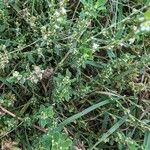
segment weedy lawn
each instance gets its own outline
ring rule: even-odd
[[[150,150],[150,0],[0,0],[0,127],[1,149],[4,150]]]

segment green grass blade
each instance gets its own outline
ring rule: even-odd
[[[107,113],[104,114],[104,119],[102,125],[102,129],[105,129],[106,130],[108,125],[109,119],[109,114]]]
[[[148,132],[145,132],[144,140],[144,144],[143,144],[145,148],[145,150],[150,150],[150,131],[146,131]]]
[[[102,135],[102,137],[97,141],[99,142],[95,142],[97,143],[91,148],[89,149],[92,150],[98,145],[102,142],[104,141],[113,133],[125,122],[128,116],[127,115],[125,116],[112,126],[107,132]]]
[[[97,63],[93,61],[86,61],[86,64],[89,65],[94,66],[92,67],[100,68],[101,69],[105,67],[105,64],[103,63]]]
[[[76,119],[80,118],[90,112],[100,107],[110,103],[110,100],[106,100],[101,102],[100,102],[89,107],[84,110],[83,111],[76,114],[68,118],[62,122],[58,125],[58,128],[61,129],[65,126],[71,123],[72,121],[73,123]]]

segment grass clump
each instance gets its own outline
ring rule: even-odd
[[[111,0],[62,0],[58,1],[54,0],[34,0],[30,1],[14,0],[0,0],[0,104],[0,125],[1,149],[20,150],[77,150],[81,149],[98,150],[116,149],[121,150],[127,149],[132,150],[150,150],[150,116],[149,112],[150,88],[150,50],[149,46],[150,36],[150,4],[149,0]]]

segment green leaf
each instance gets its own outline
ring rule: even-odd
[[[96,5],[95,3],[95,8],[100,8],[98,7],[104,6],[104,5],[106,2],[106,0],[97,0]]]
[[[66,134],[58,132],[59,131],[55,131],[50,133],[52,136],[52,142],[53,140],[51,150],[59,150],[60,149],[65,150],[69,150],[69,148],[72,144],[72,142],[68,137]]]
[[[150,9],[148,9],[144,14],[144,18],[147,20],[150,20]]]
[[[144,4],[145,2],[145,5],[150,5],[150,0],[145,0]]]
[[[105,67],[105,64],[101,62],[102,63],[98,63],[93,61],[88,60],[87,62],[86,60],[86,64],[90,65],[94,67],[99,68],[101,69]]]
[[[135,143],[130,144],[132,143],[128,144],[129,150],[138,150],[137,144]]]
[[[30,62],[34,64],[35,62],[35,60],[32,54],[30,52],[27,56],[27,57],[29,61]]]
[[[109,114],[107,113],[104,114],[104,119],[102,125],[102,129],[107,129],[107,128],[109,121]]]
[[[90,48],[82,47],[80,50],[83,55],[85,55],[85,54],[89,56],[90,57],[92,57],[92,52]]]
[[[125,122],[128,117],[127,115],[123,117],[116,123],[105,133],[104,133],[100,139],[99,138],[98,143],[97,141],[95,145],[94,143],[94,145],[91,149],[90,147],[90,150],[96,149],[94,148],[101,143],[102,142],[103,142],[113,133]]]
[[[4,24],[5,25],[1,25],[0,28],[0,32],[2,32],[6,29],[6,25]]]
[[[0,77],[0,81],[4,84],[8,86],[8,88],[14,92],[19,99],[22,99],[18,92],[12,87],[10,83],[6,81],[7,80],[2,78],[2,77]]]
[[[100,107],[110,103],[110,100],[106,100],[101,102],[100,102],[89,107],[84,110],[83,111],[76,114],[68,118],[62,122],[58,125],[58,128],[61,129],[65,126],[71,123],[72,122],[76,121],[75,120],[80,118],[90,112]]]
[[[111,59],[116,58],[116,56],[114,52],[112,51],[114,50],[107,50],[108,57]]]
[[[0,9],[4,9],[5,8],[4,1],[2,0],[0,0]]]
[[[39,121],[37,122],[41,125],[40,126],[44,128],[46,125],[50,124],[54,115],[53,108],[52,106],[46,107],[43,105],[42,104],[38,113],[38,117]]]
[[[85,0],[81,0],[81,2],[83,5],[87,5],[89,3]]]
[[[12,147],[12,150],[22,150],[20,148],[16,147]]]

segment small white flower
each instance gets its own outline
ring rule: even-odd
[[[53,14],[57,17],[61,16],[60,15],[59,11],[57,11]]]
[[[16,71],[13,73],[13,77],[15,77],[19,82],[22,78],[22,75],[18,73],[20,72]]]
[[[46,33],[44,36],[43,34],[43,39],[46,40],[48,39],[48,37]]]
[[[56,24],[54,25],[55,29],[59,29],[59,26]]]
[[[45,32],[46,30],[46,26],[42,26],[41,29],[42,32]]]
[[[13,77],[18,77],[19,73],[20,72],[16,71],[13,73]]]
[[[92,48],[95,49],[96,49],[100,46],[98,44],[94,43],[93,44]]]
[[[142,32],[146,31],[146,32],[150,31],[150,21],[146,21],[142,23],[141,23],[140,27],[140,31],[144,31]]]
[[[34,66],[34,69],[36,73],[42,72],[41,71],[41,70],[39,66]]]
[[[138,10],[134,8],[133,11],[133,12],[137,12]]]
[[[34,66],[34,70],[31,74],[28,79],[31,80],[32,83],[38,83],[38,81],[42,79],[43,74],[44,70],[40,70],[42,69],[38,66]]]
[[[106,36],[108,32],[104,29],[102,32],[103,35]]]
[[[141,22],[144,21],[144,17],[141,17],[137,19]]]
[[[140,30],[138,28],[135,33],[136,34],[140,33]]]
[[[119,43],[120,46],[124,46],[124,43],[122,42]]]
[[[77,54],[78,52],[78,50],[77,49],[73,49],[72,53],[73,51],[73,54]]]
[[[112,50],[114,47],[114,45],[112,45],[107,48],[110,50]]]
[[[52,143],[54,143],[54,140],[52,138]]]
[[[145,31],[146,30],[145,26],[141,26],[140,30],[143,31]]]
[[[64,16],[66,14],[66,10],[63,6],[61,9],[61,12]]]
[[[42,49],[43,48],[38,48],[37,51],[39,56],[43,56]]]
[[[62,21],[63,23],[63,18],[62,17],[58,17],[56,20],[61,23]]]
[[[142,26],[141,29],[141,31],[149,31],[150,29],[150,27],[146,26],[148,27],[145,26]]]
[[[133,44],[135,40],[135,38],[131,38],[127,41],[129,41],[129,44]]]
[[[136,31],[137,31],[137,26],[133,26],[133,30]]]
[[[65,2],[65,0],[62,0],[59,2],[60,6],[63,6]]]
[[[3,51],[6,50],[6,46],[4,45],[2,45],[2,49]]]
[[[33,76],[34,77],[31,77],[29,78],[31,82],[37,84],[39,80]]]

